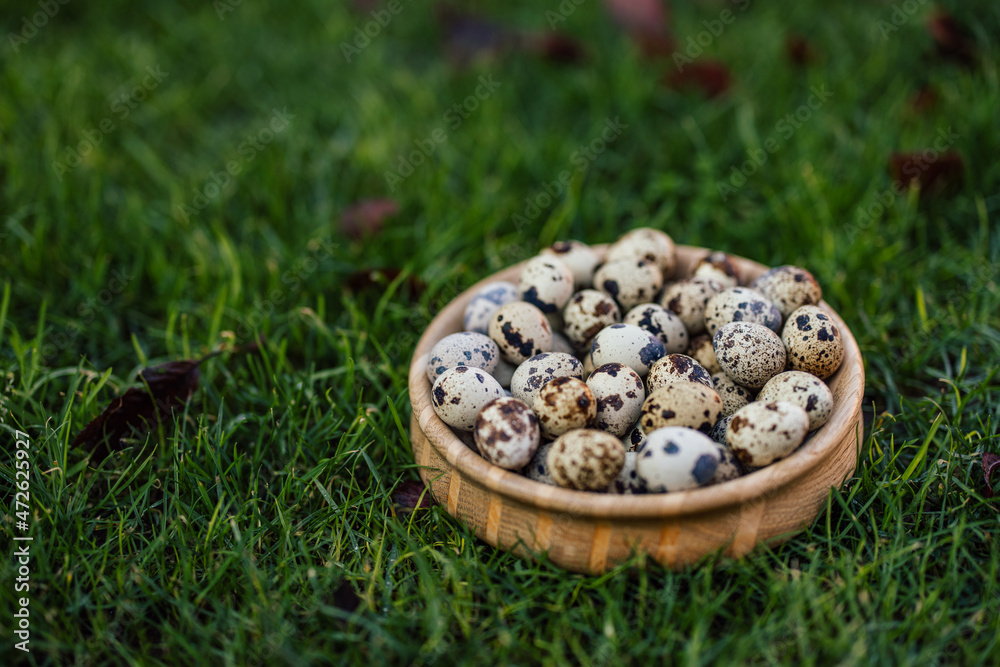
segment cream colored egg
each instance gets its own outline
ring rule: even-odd
[[[560,486],[571,489],[597,491],[605,491],[625,465],[625,450],[620,440],[609,434],[595,429],[577,429],[563,434],[553,442],[547,456],[547,466],[552,479]]]
[[[722,414],[722,399],[714,389],[697,382],[679,381],[667,385],[649,394],[643,404],[640,422],[644,433],[649,434],[656,429],[671,426],[682,426],[708,433]]]
[[[534,355],[552,350],[552,330],[544,314],[537,307],[523,301],[518,301],[501,306],[494,315],[489,325],[489,336],[497,345],[503,358],[511,363],[519,364]]]
[[[727,430],[726,439],[727,444],[743,464],[755,467],[761,467],[788,456],[803,442],[809,427],[809,418],[805,411],[797,405],[782,401],[756,402],[748,404],[734,414]]]

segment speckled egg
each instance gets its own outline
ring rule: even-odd
[[[816,430],[825,424],[833,411],[833,394],[824,381],[810,373],[799,371],[786,371],[775,376],[765,384],[758,395],[757,400],[765,402],[774,401],[785,401],[795,404],[804,409],[809,417],[809,431]]]
[[[640,415],[645,395],[642,379],[629,367],[620,363],[609,363],[600,367],[588,376],[586,383],[596,399],[597,409],[594,427],[620,438],[627,434]]]
[[[464,330],[488,335],[490,321],[500,306],[519,300],[520,296],[517,286],[510,282],[504,281],[497,281],[487,285],[476,294],[465,308],[463,322]]]
[[[608,363],[622,363],[628,366],[643,378],[648,374],[650,368],[654,362],[666,354],[662,341],[654,335],[635,325],[616,324],[605,328],[595,336],[591,349],[593,363],[598,367]]]
[[[520,472],[534,481],[553,486],[558,486],[549,471],[547,459],[548,454],[552,447],[553,442],[542,442],[538,448],[534,456],[527,466]]]
[[[553,442],[547,456],[547,463],[550,474],[558,486],[580,490],[605,491],[625,465],[625,451],[621,441],[609,434],[595,429],[577,429],[563,434]]]
[[[536,307],[523,301],[518,301],[500,306],[490,323],[489,336],[497,344],[503,358],[511,363],[519,364],[534,355],[551,350],[552,344],[552,330],[544,314]]]
[[[688,345],[688,337],[686,329],[679,316],[657,304],[651,303],[645,303],[632,308],[623,319],[623,323],[636,325],[657,336],[664,344],[665,350],[668,354],[685,352]]]
[[[531,461],[540,443],[540,432],[537,418],[526,404],[515,398],[498,398],[485,405],[479,412],[475,420],[473,435],[481,456],[490,463],[509,470],[519,470]]]
[[[536,415],[543,434],[549,438],[555,438],[571,430],[584,428],[594,421],[597,411],[597,403],[593,394],[585,382],[579,379],[570,377],[559,377],[551,380],[543,385],[535,397],[532,408]]]
[[[663,232],[652,228],[637,228],[626,233],[609,247],[605,260],[611,262],[623,259],[641,259],[650,262],[659,267],[664,277],[669,277],[673,272],[676,265],[676,253],[675,246],[670,236]]]
[[[720,460],[715,474],[708,484],[712,485],[739,478],[743,473],[743,467],[734,453],[724,443],[719,446]]]
[[[818,305],[822,297],[822,291],[819,284],[810,272],[805,269],[789,265],[785,265],[770,269],[760,276],[752,283],[752,287],[763,295],[776,305],[784,318],[788,317],[793,311],[804,305]]]
[[[732,322],[751,322],[763,325],[776,332],[780,331],[782,319],[777,307],[762,295],[754,290],[742,287],[735,287],[726,289],[712,296],[706,304],[705,323],[708,334],[713,335],[722,325]]]
[[[626,451],[624,464],[617,476],[608,487],[607,492],[622,495],[629,495],[641,492],[641,486],[639,483],[636,468],[638,454],[634,451]]]
[[[504,396],[504,390],[493,377],[481,369],[468,366],[459,366],[447,370],[439,376],[432,387],[431,396],[432,407],[440,419],[451,427],[465,431],[471,431],[474,426],[476,415],[490,401]]]
[[[544,384],[556,377],[571,377],[583,380],[584,374],[583,364],[573,356],[565,353],[550,352],[537,355],[520,364],[515,371],[511,381],[511,390],[513,395],[530,406],[534,403],[535,397]]]
[[[687,351],[687,355],[693,358],[701,364],[708,371],[713,374],[721,372],[721,368],[718,363],[713,349],[711,336],[705,334],[701,334],[691,340]]]
[[[583,347],[592,341],[593,337],[605,327],[619,322],[621,318],[618,304],[607,294],[597,290],[587,289],[576,293],[570,299],[563,311],[564,333],[571,344],[577,347]]]
[[[747,388],[758,389],[774,376],[785,370],[786,357],[784,345],[776,333],[764,325],[744,322],[731,322],[720,327],[713,338],[713,347],[718,361],[723,371],[736,383]]]
[[[662,286],[662,273],[657,265],[646,260],[623,259],[604,263],[594,274],[594,287],[612,296],[623,309],[629,309],[637,305],[648,302],[656,297]]]
[[[720,418],[709,433],[709,437],[718,444],[728,446],[726,443],[726,435],[728,427],[733,415],[728,415]]]
[[[636,423],[628,433],[621,439],[627,451],[637,451],[646,440],[646,436],[640,424]]]
[[[594,271],[600,263],[599,257],[588,245],[576,240],[559,241],[541,251],[542,255],[555,257],[564,263],[569,268],[573,275],[575,290],[581,290],[592,285]]]
[[[667,286],[664,290],[660,302],[663,307],[678,315],[685,327],[689,337],[695,336],[705,332],[705,311],[708,300],[715,294],[723,290],[723,286],[715,280],[703,278],[693,278],[682,280]]]
[[[722,399],[714,389],[697,382],[678,381],[667,385],[649,394],[643,404],[640,423],[647,436],[653,431],[659,428],[674,426],[688,427],[708,433],[720,417],[722,410]]]
[[[697,263],[691,277],[705,278],[715,280],[726,288],[738,286],[739,280],[735,265],[730,256],[723,252],[711,252]]]
[[[803,441],[809,429],[809,418],[805,411],[797,405],[782,401],[749,403],[734,414],[726,434],[726,443],[743,464],[755,467],[765,466],[792,453]]]
[[[703,433],[687,428],[674,426],[657,429],[649,432],[645,443],[637,453],[636,471],[640,486],[648,492],[657,493],[681,491],[700,487],[709,484],[716,473],[721,456],[717,445]]]
[[[722,371],[711,376],[715,390],[718,392],[723,402],[722,416],[725,417],[731,415],[744,406],[754,400],[752,393],[745,388],[737,384],[727,375]]]
[[[427,373],[429,381],[433,383],[436,378],[447,369],[459,366],[470,366],[483,369],[488,373],[493,374],[500,358],[499,350],[495,342],[485,335],[472,332],[461,332],[446,336],[433,347],[430,353],[427,366]]]
[[[651,368],[646,380],[648,394],[674,382],[683,381],[695,382],[714,389],[710,373],[691,357],[680,354],[671,354],[663,357],[655,362]]]
[[[574,290],[574,281],[572,272],[562,261],[550,256],[536,256],[525,263],[521,270],[517,286],[522,300],[535,306],[546,314],[558,313],[568,301]]]
[[[829,377],[840,367],[846,352],[843,337],[829,315],[819,306],[808,305],[799,308],[791,313],[782,332],[782,340],[787,351],[790,369],[811,373],[822,379]]]
[[[517,367],[500,357],[492,374],[497,381],[506,389],[510,388],[513,375]]]

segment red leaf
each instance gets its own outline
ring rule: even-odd
[[[670,56],[675,50],[675,43],[669,27],[669,13],[662,0],[605,0],[605,5],[614,19],[639,47],[646,57]]]
[[[340,228],[345,235],[352,239],[359,239],[369,234],[376,234],[381,231],[384,219],[399,212],[399,206],[394,200],[386,199],[370,199],[361,201],[348,208],[342,213]]]
[[[700,90],[707,98],[714,98],[728,91],[733,81],[731,73],[725,65],[718,61],[700,60],[687,65],[680,69],[673,70],[669,75],[666,82],[669,87],[677,89],[683,89],[688,88]]]
[[[893,153],[889,161],[889,172],[899,189],[909,188],[916,184],[924,191],[935,193],[941,193],[955,190],[959,187],[964,177],[964,160],[957,151],[948,151],[940,153],[933,149],[907,153]]]
[[[909,100],[909,104],[912,110],[918,114],[922,114],[936,106],[940,98],[939,94],[934,86],[930,84],[926,84],[919,89]]]
[[[816,61],[817,57],[815,51],[807,40],[800,35],[793,34],[786,36],[785,47],[786,54],[790,61],[797,65],[805,66],[811,64]]]
[[[408,481],[403,481],[396,488],[394,495],[394,499],[395,503],[405,509],[425,509],[437,504],[431,493],[422,482]]]
[[[524,51],[534,54],[548,61],[567,64],[578,64],[586,61],[586,51],[579,41],[569,36],[557,33],[525,33],[522,37],[521,46]]]
[[[976,50],[967,30],[956,21],[954,17],[942,10],[937,10],[928,17],[926,25],[928,32],[935,42],[939,56],[945,58],[955,60],[966,66],[974,66],[976,59]]]
[[[993,473],[1000,469],[1000,456],[990,453],[983,453],[981,464],[983,470],[986,489],[983,495],[990,498],[994,497],[995,493],[993,490],[992,477]]]

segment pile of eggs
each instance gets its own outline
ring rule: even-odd
[[[774,268],[742,287],[733,263],[725,253],[711,252],[698,263],[689,279],[672,280],[677,261],[673,240],[660,230],[641,228],[628,232],[609,247],[603,261],[592,248],[578,241],[558,242],[524,264],[516,284],[499,280],[482,287],[464,310],[464,331],[444,337],[430,352],[427,368],[433,410],[488,462],[540,482],[578,490],[624,494],[680,491],[727,481],[788,456],[830,417],[834,396],[824,380],[837,370],[845,356],[843,336],[820,304],[822,288],[807,270],[790,265]]]

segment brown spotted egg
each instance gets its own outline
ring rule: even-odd
[[[504,390],[493,377],[481,369],[468,366],[459,366],[447,370],[439,376],[432,387],[431,396],[432,407],[440,419],[451,427],[465,431],[471,431],[474,427],[476,415],[490,401],[504,396]]]
[[[726,434],[726,443],[744,465],[756,467],[765,466],[792,453],[803,441],[809,429],[809,418],[805,411],[797,405],[782,401],[749,403],[733,415]]]
[[[640,422],[643,431],[647,436],[656,429],[671,426],[679,426],[688,427],[708,433],[720,417],[722,410],[722,399],[714,389],[697,382],[679,381],[667,385],[649,394],[642,407]]]
[[[734,453],[723,443],[719,445],[720,461],[715,474],[709,484],[716,484],[738,478],[743,474],[743,467]]]
[[[683,323],[676,314],[655,303],[645,303],[634,307],[626,315],[622,321],[627,324],[634,324],[657,336],[664,344],[665,350],[668,354],[685,352],[688,345],[688,335]]]
[[[659,267],[664,277],[669,277],[673,272],[676,265],[676,253],[675,246],[670,236],[663,232],[652,228],[637,228],[626,233],[608,248],[605,260],[611,262],[623,259],[641,259],[650,262]]]
[[[557,377],[573,377],[579,379],[584,377],[583,363],[571,355],[559,352],[550,352],[533,356],[518,366],[513,375],[511,382],[511,393],[531,407],[540,389],[549,381]]]
[[[604,329],[595,336],[591,348],[592,360],[596,367],[609,363],[622,363],[634,370],[640,377],[645,377],[653,363],[665,354],[664,345],[659,338],[638,326],[626,324],[614,324]]]
[[[563,310],[564,332],[571,344],[577,347],[582,347],[590,343],[594,337],[605,327],[619,322],[621,318],[619,307],[613,298],[601,291],[590,289],[586,289],[573,295]]]
[[[722,416],[709,433],[709,437],[718,444],[726,446],[726,435],[728,427],[733,415]]]
[[[687,355],[693,358],[701,364],[708,371],[713,374],[721,372],[721,368],[718,363],[713,349],[711,335],[703,334],[692,339],[687,350]]]
[[[713,347],[720,367],[736,384],[752,389],[759,389],[774,376],[785,370],[786,356],[784,344],[774,331],[764,325],[744,322],[731,322],[720,327],[713,338]]]
[[[581,290],[591,286],[594,272],[600,263],[599,257],[588,245],[576,240],[559,241],[541,251],[542,255],[555,257],[561,261],[569,268],[573,275],[575,290]]]
[[[663,357],[653,364],[647,377],[647,391],[651,393],[673,382],[682,381],[695,382],[714,389],[713,382],[710,373],[695,360],[688,356],[681,354],[671,354]]]
[[[681,491],[705,486],[714,479],[721,457],[718,445],[703,433],[685,427],[666,427],[657,429],[649,433],[646,441],[637,453],[636,471],[639,484],[646,492],[659,493]]]
[[[626,451],[624,464],[618,475],[612,482],[606,491],[609,493],[624,495],[629,495],[642,492],[641,490],[637,475],[636,466],[638,454],[634,451]]]
[[[475,419],[473,435],[480,454],[484,459],[502,468],[513,470],[521,469],[531,461],[540,443],[540,432],[537,418],[526,404],[515,398],[505,398],[494,399],[482,408]]]
[[[845,349],[843,337],[829,315],[819,306],[808,305],[799,308],[790,314],[782,334],[782,340],[787,351],[790,369],[808,372],[822,379],[829,377],[841,366],[845,353]]]
[[[553,486],[557,486],[549,471],[547,460],[548,454],[552,446],[553,442],[542,442],[536,452],[529,464],[520,472],[534,481]]]
[[[642,429],[641,424],[636,423],[628,433],[621,439],[627,451],[637,451],[646,440],[645,434]]]
[[[711,376],[715,389],[719,394],[723,401],[723,408],[722,413],[723,417],[731,415],[748,403],[752,402],[754,398],[751,392],[745,388],[737,384],[727,375],[722,371]]]
[[[625,461],[625,450],[620,440],[609,434],[595,429],[576,429],[563,434],[553,442],[547,456],[548,471],[558,486],[580,490],[605,491],[622,469]]]
[[[513,283],[505,281],[497,281],[488,284],[480,289],[465,308],[463,320],[463,328],[467,331],[488,335],[490,321],[497,310],[500,306],[519,300],[520,296],[518,289]]]
[[[586,383],[596,399],[597,409],[594,427],[621,438],[627,434],[640,415],[643,402],[645,398],[645,392],[642,380],[630,367],[620,363],[610,363],[597,368],[588,376]]]
[[[586,427],[595,419],[597,412],[597,402],[589,387],[580,379],[569,377],[559,377],[551,380],[542,386],[535,397],[532,408],[538,420],[543,435],[549,438],[555,438],[569,431]]]
[[[522,300],[535,306],[547,315],[558,313],[568,301],[574,290],[574,278],[569,268],[558,259],[548,256],[536,256],[525,263],[521,270],[518,282],[518,288]]]
[[[517,301],[501,306],[494,315],[489,325],[489,336],[497,345],[503,358],[511,363],[519,364],[532,356],[551,350],[553,340],[551,327],[544,314],[538,308],[524,301]]]
[[[758,395],[757,400],[765,402],[774,401],[785,401],[795,404],[804,409],[809,417],[809,431],[816,430],[825,424],[833,410],[833,394],[824,381],[809,373],[798,371],[786,371],[775,376],[765,384]]]
[[[757,290],[777,306],[783,317],[787,318],[795,310],[804,305],[817,305],[822,298],[822,291],[820,285],[809,271],[799,267],[786,265],[770,269],[756,279],[752,284],[753,289]]]
[[[447,369],[459,366],[471,366],[484,369],[487,373],[493,374],[500,359],[499,350],[495,342],[485,335],[472,332],[460,332],[443,337],[430,351],[427,367],[428,380],[433,383],[436,378]]]
[[[655,298],[662,286],[662,273],[657,265],[646,260],[628,259],[622,259],[614,261],[609,261],[601,266],[594,275],[594,287],[612,296],[623,309],[630,309],[637,305],[648,302]]]
[[[713,335],[723,325],[730,322],[751,322],[763,325],[776,332],[780,331],[782,319],[778,308],[761,294],[752,289],[740,287],[726,289],[712,296],[706,304],[705,323],[709,335]]]
[[[662,306],[678,315],[685,327],[689,337],[705,332],[705,311],[708,300],[715,294],[723,290],[723,286],[715,280],[703,278],[693,278],[679,281],[667,286],[664,290],[660,302]]]
[[[691,277],[700,277],[714,280],[720,283],[724,288],[735,287],[739,284],[738,274],[730,256],[723,252],[711,252],[697,263]]]

